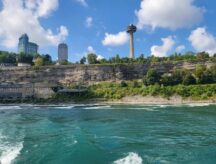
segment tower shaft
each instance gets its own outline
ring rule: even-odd
[[[134,57],[134,41],[133,32],[130,32],[130,58],[133,59]]]

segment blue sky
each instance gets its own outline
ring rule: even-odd
[[[136,0],[47,0],[1,0],[0,7],[0,18],[1,22],[0,33],[0,49],[17,52],[17,40],[21,34],[26,32],[30,36],[30,40],[35,42],[40,46],[39,53],[50,53],[55,61],[57,58],[57,44],[61,42],[67,43],[69,47],[69,60],[74,62],[78,60],[89,52],[93,52],[106,58],[109,58],[119,54],[124,57],[129,55],[129,45],[128,36],[125,32],[127,25],[131,23],[137,25],[138,30],[135,34],[135,53],[138,57],[142,52],[146,56],[152,55],[159,56],[166,56],[177,51],[183,53],[187,51],[206,51],[213,55],[216,51],[216,31],[215,24],[216,10],[215,12],[216,1],[211,0],[146,0],[144,1]]]

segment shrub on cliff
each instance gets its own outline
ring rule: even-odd
[[[127,87],[128,85],[125,81],[121,81],[120,86],[123,87]]]
[[[196,80],[194,76],[190,73],[187,73],[183,78],[183,82],[181,82],[185,85],[187,85],[196,84]]]
[[[159,83],[160,79],[160,74],[154,69],[149,69],[146,75],[143,80],[144,85],[148,85],[146,86],[150,85],[153,85],[157,83]]]

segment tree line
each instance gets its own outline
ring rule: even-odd
[[[121,57],[118,54],[114,57],[112,57],[108,59],[102,58],[104,59],[99,59],[97,54],[92,53],[88,54],[86,57],[82,57],[79,62],[73,63],[72,63],[68,61],[61,61],[57,62],[61,65],[76,64],[144,64],[161,63],[165,63],[179,61],[209,61],[216,62],[216,53],[212,56],[205,52],[196,53],[190,52],[188,52],[184,54],[176,53],[166,57],[160,57],[150,56],[146,57],[144,56],[146,55],[142,54],[138,57],[134,59],[133,59],[126,57]],[[0,51],[0,64],[11,64],[15,65],[19,62],[37,65],[38,66],[54,64],[56,64],[56,60],[54,62],[49,54],[42,54],[32,55],[21,53],[20,54],[7,52],[5,51]]]
[[[134,59],[129,59],[131,58],[125,57],[121,58],[120,55],[117,54],[116,56],[109,59],[102,59],[98,60],[98,56],[97,55],[92,53],[87,55],[87,57],[88,58],[84,57],[80,60],[80,64],[85,64],[87,61],[89,65],[90,64],[143,64],[160,63],[164,63],[178,61],[211,61],[216,62],[216,54],[215,54],[212,56],[211,56],[206,52],[195,53],[191,52],[188,52],[184,54],[179,53],[175,53],[169,56],[165,57],[159,57],[151,56],[145,57],[144,54],[142,54],[138,57]]]
[[[18,63],[25,63],[33,65],[33,64],[37,66],[48,65],[53,64],[52,57],[48,54],[44,54],[40,55],[40,54],[33,55],[21,53],[20,54],[7,52],[8,51],[0,51],[0,64],[5,64],[16,65]]]

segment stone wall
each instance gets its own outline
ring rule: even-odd
[[[37,98],[41,98],[45,99],[49,98],[55,93],[51,87],[47,87],[43,85],[43,86],[35,84],[34,85],[30,84],[7,84],[3,85],[0,85],[0,99],[20,99],[33,98],[33,97]]]
[[[76,83],[82,83],[86,84],[99,82],[104,81],[111,81],[128,80],[141,79],[146,73],[149,68],[154,68],[161,72],[170,72],[176,68],[183,68],[187,69],[192,70],[194,69],[196,64],[204,64],[208,67],[212,66],[215,63],[209,62],[201,62],[197,63],[197,62],[192,63],[184,62],[178,62],[174,64],[160,64],[150,65],[146,64],[126,65],[81,65],[57,66],[32,67],[4,67],[0,68],[0,83],[10,83],[8,82],[17,83],[42,83],[47,84],[47,86],[55,84]]]

